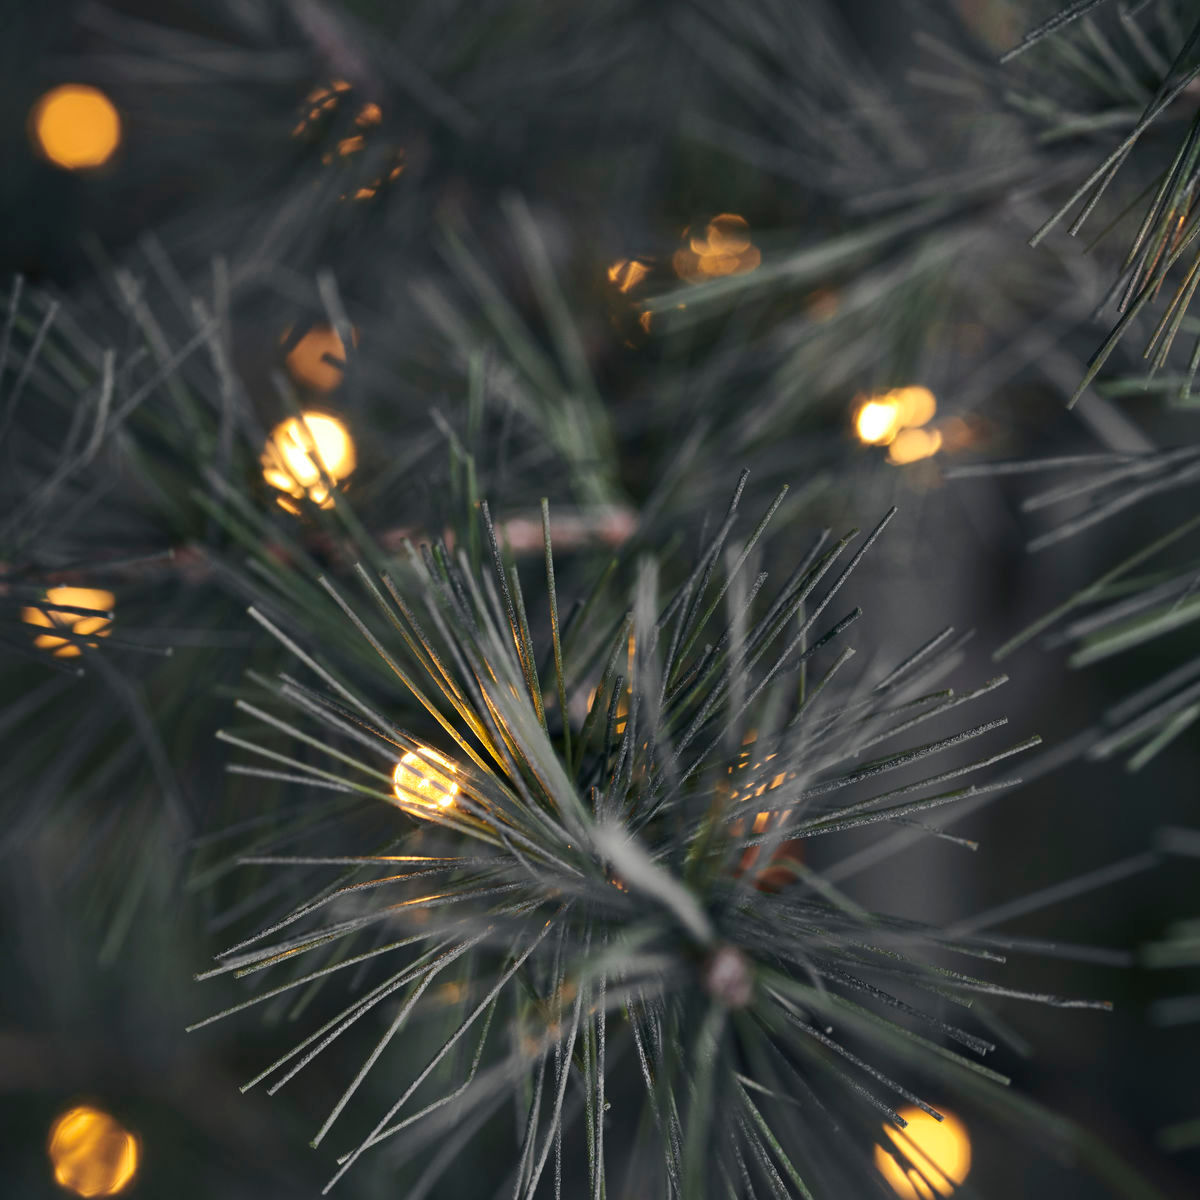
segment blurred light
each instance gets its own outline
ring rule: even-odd
[[[86,635],[107,636],[111,630],[111,621],[108,615],[115,602],[114,594],[106,590],[63,586],[46,589],[46,604],[43,608],[27,607],[22,610],[22,620],[29,625],[66,630],[79,638]],[[82,652],[81,645],[65,637],[42,633],[35,638],[34,644],[37,648],[52,651],[55,657],[64,658],[79,656]],[[96,615],[57,611],[53,605],[61,605],[98,610]],[[93,648],[97,643],[88,642]]]
[[[805,298],[804,304],[806,315],[815,322],[823,323],[832,319],[840,309],[840,298],[837,292],[830,288],[819,288]]]
[[[96,88],[79,84],[64,84],[45,93],[36,103],[31,113],[31,128],[41,152],[51,161],[66,169],[83,169],[101,166],[110,159],[121,141],[121,120],[116,108],[105,94]]]
[[[968,419],[958,416],[952,416],[938,424],[942,435],[943,447],[947,452],[955,453],[964,449],[976,442],[978,433],[977,418]]]
[[[893,400],[886,398],[867,400],[858,410],[855,420],[856,431],[861,441],[868,444],[887,444],[895,437],[900,428],[900,405]]]
[[[64,1113],[52,1125],[47,1150],[57,1183],[81,1196],[87,1197],[115,1195],[124,1189],[136,1174],[139,1158],[139,1141],[107,1113],[81,1105]]]
[[[357,188],[353,194],[353,200],[360,201],[370,199],[375,196],[386,183],[394,182],[404,171],[404,150],[396,150],[392,156],[394,165],[385,173],[378,176],[364,185]],[[347,194],[343,193],[339,199],[346,200]]]
[[[620,292],[627,293],[645,278],[648,273],[648,267],[637,260],[623,259],[617,261],[608,268],[607,273],[608,280],[615,285]]]
[[[355,118],[355,124],[362,129],[379,124],[382,120],[382,112],[378,104],[369,102],[364,105]]]
[[[352,85],[345,80],[336,79],[327,86],[318,86],[307,95],[302,106],[302,116],[291,132],[295,138],[315,132],[324,119],[340,109],[344,101],[349,102]],[[322,154],[321,161],[328,166],[337,157],[347,157],[363,150],[366,144],[363,132],[357,132],[338,137],[333,149]],[[365,131],[381,124],[383,119],[382,108],[372,100],[361,104],[353,117],[353,126],[358,131]]]
[[[289,371],[296,380],[318,391],[327,392],[336,389],[343,381],[345,358],[344,343],[336,331],[328,325],[318,325],[308,330],[287,354],[286,363]],[[352,338],[357,345],[357,331],[352,331]]]
[[[777,843],[766,864],[758,865],[763,848],[762,843],[745,846],[733,874],[736,879],[748,874],[753,875],[753,885],[758,891],[775,892],[794,881],[797,873],[792,864],[803,864],[804,843],[802,838],[785,838]],[[762,797],[795,777],[795,772],[777,771],[768,777],[766,773],[768,763],[778,756],[774,752],[756,760],[752,748],[757,741],[757,730],[751,729],[745,733],[738,762],[726,769],[732,777],[727,797],[729,804],[739,804]],[[791,817],[790,808],[758,811],[748,829],[746,818],[738,817],[731,823],[730,832],[737,839],[751,834],[761,835],[772,828],[781,829]],[[748,785],[741,785],[735,773],[748,770],[755,772],[755,779]]]
[[[714,217],[707,223],[703,237],[692,235],[686,229],[683,234],[688,240],[687,248],[677,251],[672,260],[676,273],[687,282],[694,282],[752,271],[761,264],[761,254],[751,241],[746,220],[738,214],[724,213]]]
[[[395,794],[401,802],[436,811],[448,809],[453,805],[459,790],[458,784],[451,776],[457,773],[457,766],[444,756],[426,746],[416,751],[406,752],[396,766],[393,777]]]
[[[297,499],[307,494],[309,500],[323,508],[329,508],[333,502],[328,488],[321,476],[321,469],[336,484],[352,473],[357,463],[354,443],[344,425],[334,416],[308,411],[298,418],[287,418],[272,431],[261,458],[264,480],[271,486]],[[280,497],[279,504],[293,513],[299,510]]]
[[[906,429],[896,435],[889,447],[888,458],[893,464],[903,465],[934,456],[942,446],[942,434],[940,430]]]
[[[954,1115],[943,1110],[941,1122],[915,1106],[899,1110],[898,1115],[909,1124],[902,1130],[889,1123],[884,1123],[883,1132],[895,1147],[891,1152],[878,1144],[875,1149],[875,1165],[901,1200],[935,1200],[939,1197],[949,1197],[968,1176],[971,1164],[971,1144],[966,1128]]]
[[[694,238],[691,247],[701,254],[709,253],[727,255],[740,255],[752,246],[748,233],[748,224],[744,218],[735,214],[720,214],[712,219],[707,226],[707,249],[697,248]]]
[[[304,104],[307,111],[292,132],[294,136],[300,136],[325,113],[333,110],[339,105],[341,93],[351,90],[351,85],[346,80],[336,79],[327,86],[317,86],[305,98]]]
[[[855,416],[855,426],[858,438],[866,444],[881,445],[892,444],[899,439],[902,430],[916,429],[932,419],[937,409],[936,399],[930,389],[922,386],[906,386],[867,398],[859,403]],[[927,445],[919,439],[909,439],[913,458],[896,458],[892,461],[912,461],[936,452],[937,446],[923,453],[916,452],[918,445]]]
[[[923,426],[935,415],[937,407],[936,400],[930,389],[922,386],[910,386],[897,389],[891,394],[899,404],[901,424],[906,427],[916,427]]]

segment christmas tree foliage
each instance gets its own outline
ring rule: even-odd
[[[0,1035],[5,1195],[616,1198],[1193,1196],[1198,1173],[1195,732],[1200,725],[1196,387],[1200,356],[1200,17],[1190,0],[598,1],[70,0],[60,12],[25,6],[12,18],[0,346],[3,965]]]

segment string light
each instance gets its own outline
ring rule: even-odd
[[[402,148],[392,152],[392,166],[386,171],[353,192],[353,199],[357,201],[367,200],[375,196],[386,183],[394,182],[404,172],[404,152]],[[347,194],[343,193],[339,199],[346,200]]]
[[[457,767],[452,761],[428,747],[422,747],[417,751],[406,752],[395,767],[393,778],[395,795],[401,803],[432,811],[444,811],[452,807],[459,792],[459,784],[451,777],[457,773]]]
[[[309,329],[287,354],[286,364],[291,375],[299,382],[317,391],[328,392],[337,388],[343,380],[346,355],[344,343],[336,330],[327,325],[318,325]],[[351,331],[352,341],[357,345],[357,331]]]
[[[39,150],[48,160],[69,171],[100,167],[111,158],[121,140],[121,119],[111,100],[99,89],[83,84],[64,84],[45,93],[35,104],[31,112],[31,130]]]
[[[319,86],[309,92],[304,101],[301,118],[292,131],[293,137],[302,137],[313,132],[318,125],[340,108],[344,100],[348,102],[353,89],[350,83],[342,79],[335,79],[327,85]],[[347,158],[363,151],[367,144],[365,132],[383,123],[382,108],[375,101],[367,101],[359,107],[352,120],[355,131],[338,137],[333,147],[322,155],[321,162],[327,166],[337,158]],[[359,200],[371,198],[385,182],[396,179],[403,171],[403,150],[392,154],[392,165],[372,181],[353,190],[353,198]],[[348,193],[341,196],[344,201]]]
[[[733,872],[735,879],[750,874],[757,890],[773,893],[794,881],[797,873],[793,865],[803,863],[804,846],[802,838],[785,838],[777,843],[768,861],[762,866],[757,865],[763,848],[761,843],[745,847]],[[752,799],[758,799],[796,777],[793,772],[773,771],[766,765],[778,755],[773,752],[755,762],[752,748],[757,739],[757,730],[749,730],[743,739],[743,749],[736,764],[728,767],[727,772],[731,777],[726,801],[731,805],[741,805]],[[783,827],[789,819],[790,808],[757,811],[751,826],[753,834],[764,834],[770,829]],[[747,834],[746,818],[740,817],[731,822],[730,833],[739,839]],[[734,772],[754,771],[754,780],[743,788]]]
[[[940,430],[906,429],[898,433],[889,447],[888,460],[897,465],[903,465],[934,456],[943,445],[943,437]]]
[[[316,412],[305,412],[298,418],[287,418],[272,431],[261,458],[264,480],[271,486],[295,499],[307,495],[309,500],[323,508],[332,507],[333,499],[321,473],[321,467],[335,485],[351,474],[356,467],[356,450],[346,427],[336,417]],[[278,503],[293,514],[299,509],[284,497],[278,497]]]
[[[929,388],[921,386],[909,386],[894,390],[893,394],[899,404],[901,424],[908,429],[922,426],[929,422],[936,413],[937,407],[936,399]]]
[[[683,234],[688,240],[688,247],[675,252],[672,262],[678,276],[688,282],[699,282],[733,274],[743,274],[755,269],[761,264],[761,253],[750,241],[748,222],[738,214],[724,213],[714,217],[707,223],[704,237],[690,235],[686,229]]]
[[[45,605],[41,607],[27,607],[22,610],[22,620],[30,625],[67,631],[76,639],[91,635],[107,637],[111,630],[110,612],[115,602],[114,594],[106,590],[64,586],[47,588]],[[53,634],[40,634],[34,640],[35,647],[50,651],[58,658],[78,657],[83,652],[80,644],[73,639]],[[53,606],[98,610],[93,615],[60,611]],[[91,641],[86,644],[94,648],[98,643]]]
[[[353,89],[348,80],[334,79],[329,85],[316,87],[305,96],[303,116],[292,131],[292,136],[299,137],[310,131],[322,118],[338,109],[342,101]],[[380,124],[382,120],[382,110],[376,102],[368,101],[361,106],[352,120],[356,128],[364,130]],[[352,135],[338,140],[337,154],[344,157],[357,152],[363,148],[364,142],[361,135]],[[333,154],[327,154],[322,160],[327,163],[332,161]]]
[[[616,294],[612,299],[617,302],[610,305],[610,320],[627,347],[635,349],[642,344],[651,330],[652,313],[639,294],[650,279],[657,265],[652,257],[617,259],[606,268],[607,282]],[[620,298],[627,298],[627,304]]]
[[[903,432],[918,430],[933,418],[937,409],[936,399],[928,387],[914,385],[899,388],[874,396],[859,399],[854,418],[855,430],[861,442],[873,445],[892,445],[902,438]],[[940,443],[924,453],[917,452],[918,445],[927,447],[931,444],[928,438],[909,439],[909,447],[904,453],[913,457],[893,457],[892,462],[906,462],[935,453]]]
[[[621,259],[611,265],[607,270],[607,277],[610,283],[614,284],[619,292],[628,293],[633,289],[645,278],[649,271],[647,265],[635,259]]]
[[[88,1106],[79,1106],[69,1110],[57,1118],[51,1128],[47,1149],[57,1183],[80,1196],[87,1197],[115,1195],[127,1187],[137,1172],[141,1147],[137,1138],[106,1113]]]
[[[899,407],[895,402],[888,399],[871,399],[860,405],[855,418],[855,425],[858,436],[863,443],[875,445],[887,444],[895,437],[900,428],[899,417]]]
[[[890,1123],[883,1124],[883,1132],[892,1145],[891,1151],[880,1144],[875,1147],[875,1164],[880,1173],[902,1200],[935,1200],[939,1197],[950,1197],[968,1176],[971,1165],[971,1143],[966,1127],[954,1115],[943,1110],[941,1122],[919,1108],[907,1107],[897,1113],[907,1122],[906,1128],[900,1129]]]
[[[335,79],[327,86],[319,86],[310,91],[305,100],[306,113],[292,131],[293,136],[302,136],[314,122],[318,121],[324,114],[333,110],[338,106],[342,94],[351,90],[350,82],[340,79]]]

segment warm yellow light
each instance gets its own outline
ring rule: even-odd
[[[393,778],[395,794],[401,803],[438,811],[449,809],[454,803],[459,791],[458,783],[451,777],[457,773],[457,766],[444,756],[426,746],[419,750],[406,752],[395,768]]]
[[[382,120],[382,112],[378,104],[369,102],[364,105],[355,118],[355,123],[359,128],[364,128],[379,124]]]
[[[299,382],[321,392],[328,392],[337,388],[342,382],[346,354],[344,343],[336,331],[328,325],[318,325],[308,330],[288,353],[286,363],[290,373]],[[357,334],[352,330],[352,339],[357,345]]]
[[[81,1196],[87,1197],[116,1195],[130,1183],[137,1171],[140,1147],[138,1139],[107,1114],[94,1108],[80,1105],[59,1116],[51,1128],[47,1149],[57,1183]]]
[[[927,388],[922,386],[909,386],[897,389],[889,394],[899,403],[901,424],[906,427],[919,427],[924,425],[935,416],[937,406],[933,393]]]
[[[864,443],[877,445],[889,443],[901,428],[901,406],[889,395],[882,398],[868,400],[859,407],[855,420],[855,425],[858,436]]]
[[[378,176],[364,185],[357,188],[353,193],[353,199],[357,201],[372,199],[385,184],[392,182],[400,176],[404,169],[403,150],[397,150],[393,157],[394,165],[386,173]],[[339,199],[346,200],[348,193],[343,193]],[[354,340],[357,345],[357,336],[355,332]]]
[[[441,1000],[444,1004],[450,1005],[459,1003],[466,992],[465,986],[461,982],[450,981],[441,985],[439,992]]]
[[[115,601],[114,594],[106,590],[63,586],[47,588],[45,607],[27,607],[22,610],[22,620],[29,625],[64,630],[78,638],[88,635],[107,636],[111,630],[111,621],[108,615]],[[80,644],[68,638],[52,634],[42,634],[35,637],[34,644],[37,648],[52,651],[55,657],[64,658],[79,656],[82,652]],[[55,605],[98,610],[96,615],[57,611]]]
[[[648,273],[648,266],[636,260],[623,259],[617,261],[608,268],[607,273],[608,280],[615,285],[620,292],[628,293],[642,281]]]
[[[37,101],[31,113],[31,129],[41,151],[49,160],[66,169],[86,169],[100,166],[109,160],[119,144],[121,135],[121,120],[116,108],[105,94],[96,88],[79,84],[65,84],[50,90]]]
[[[706,231],[706,248],[697,247],[693,238],[691,247],[701,254],[740,255],[751,247],[747,221],[738,214],[718,214],[708,223]]]
[[[724,213],[714,217],[707,223],[703,237],[683,231],[688,246],[676,252],[672,261],[676,273],[688,283],[751,271],[761,264],[761,253],[751,242],[748,223],[738,214]]]
[[[919,1108],[911,1107],[900,1110],[899,1115],[909,1124],[902,1130],[888,1123],[883,1126],[885,1137],[893,1143],[891,1152],[878,1144],[875,1150],[875,1166],[899,1197],[905,1200],[935,1200],[939,1197],[949,1197],[968,1176],[971,1164],[971,1144],[966,1128],[954,1115],[943,1110],[940,1122]]]
[[[334,501],[317,465],[323,466],[327,477],[336,484],[352,473],[356,465],[355,445],[344,425],[334,416],[308,411],[299,417],[286,419],[273,430],[261,457],[264,479],[268,484],[294,498],[305,496],[324,509],[330,507]],[[293,513],[297,509],[281,498],[279,503]]]
[[[933,393],[924,386],[906,386],[867,398],[860,403],[855,416],[855,427],[859,439],[865,443],[879,445],[893,444],[903,430],[912,430],[924,425],[936,414],[937,404]],[[937,446],[922,453],[916,453],[918,445],[929,445],[928,440],[909,439],[909,450],[917,459],[936,452]],[[893,461],[913,461],[913,458],[894,458]]]
[[[293,130],[293,136],[300,136],[306,132],[310,126],[321,118],[324,113],[332,111],[339,105],[341,93],[351,90],[351,86],[346,80],[333,80],[329,86],[317,86],[306,96],[304,104],[305,114]]]
[[[942,435],[940,430],[906,429],[896,435],[889,448],[888,458],[890,462],[899,465],[915,462],[933,456],[942,447]]]

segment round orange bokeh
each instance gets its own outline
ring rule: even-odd
[[[35,647],[52,652],[58,659],[81,656],[83,644],[94,648],[97,643],[93,641],[83,643],[74,639],[89,635],[105,638],[111,631],[110,614],[115,602],[114,594],[108,590],[65,586],[47,588],[45,605],[25,607],[22,611],[22,620],[28,625],[66,631],[71,637],[51,633],[39,634],[34,640]],[[56,605],[96,610],[94,615],[58,610]]]
[[[354,442],[344,424],[333,415],[311,411],[282,421],[272,432],[261,457],[264,479],[271,486],[288,496],[298,499],[306,494],[311,502],[323,508],[333,507],[333,499],[322,475],[322,471],[336,485],[354,472],[357,460]],[[298,509],[281,496],[278,501],[286,510],[296,513]]]
[[[951,1196],[968,1176],[971,1166],[971,1142],[966,1127],[954,1114],[941,1110],[942,1121],[915,1107],[907,1107],[898,1112],[908,1125],[903,1131],[889,1123],[882,1126],[885,1137],[891,1144],[890,1151],[877,1144],[875,1151],[875,1166],[901,1200],[937,1200]]]
[[[77,170],[101,167],[112,157],[121,141],[121,118],[111,100],[99,89],[83,84],[64,84],[48,91],[35,104],[30,115],[30,131],[36,146],[46,159],[65,169]]]
[[[121,1192],[133,1179],[137,1171],[141,1147],[137,1138],[106,1113],[88,1106],[78,1106],[58,1116],[51,1129],[47,1149],[57,1184],[83,1197],[111,1196]]]

